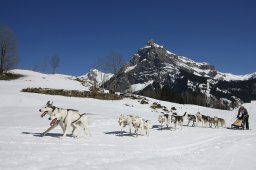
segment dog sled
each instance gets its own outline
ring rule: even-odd
[[[231,128],[229,129],[245,129],[245,121],[247,117],[248,116],[245,116],[241,119],[237,119],[232,125],[231,123]]]

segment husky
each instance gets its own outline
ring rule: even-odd
[[[43,112],[41,116],[42,117],[44,117],[47,113],[50,117],[49,120],[52,120],[50,124],[51,126],[46,131],[42,133],[42,137],[43,136],[48,133],[48,132],[54,128],[59,124],[61,127],[63,131],[63,137],[65,137],[67,132],[68,131],[71,125],[73,127],[72,134],[73,135],[76,128],[79,131],[78,125],[81,125],[87,133],[85,133],[90,135],[89,124],[88,118],[87,118],[86,114],[81,114],[78,110],[70,109],[64,109],[53,106],[53,101],[51,104],[49,100],[44,107],[39,110],[41,112]],[[65,117],[64,118],[64,119],[61,118]]]
[[[211,127],[212,129],[213,125],[216,127],[215,124],[216,124],[215,119],[209,116],[208,117],[208,121],[210,129]]]
[[[175,114],[177,113],[173,113],[171,117],[171,122],[173,122],[175,127],[176,130],[176,125],[178,122],[181,127],[182,130],[183,122],[183,117],[187,116],[186,115],[186,111],[183,116],[177,115]]]
[[[132,124],[135,130],[136,137],[137,135],[138,137],[138,132],[140,132],[140,134],[141,134],[144,127],[144,122],[142,118],[138,116],[134,117],[132,119]]]
[[[72,127],[73,127],[72,134],[73,134],[75,129],[79,130],[78,131],[78,135],[76,137],[78,138],[80,134],[79,126],[83,127],[85,134],[91,136],[90,130],[89,127],[89,123],[88,118],[86,114],[82,114],[76,110],[70,109],[64,109],[55,107],[52,111],[52,113],[50,117],[50,120],[52,120],[50,124],[52,126],[59,123],[63,123],[64,127],[64,132],[62,138],[66,137],[67,131]]]
[[[221,127],[226,127],[226,123],[224,119],[222,118],[218,118],[218,123],[220,123]]]
[[[149,132],[150,126],[151,125],[150,121],[142,118],[138,116],[134,117],[132,117],[132,124],[135,130],[136,137],[138,136],[138,132],[140,132],[141,135],[143,130],[144,132],[145,130],[145,135],[148,136],[149,136]]]
[[[131,115],[125,116],[127,115],[122,114],[119,116],[118,123],[121,128],[122,133],[123,132],[123,128],[127,126],[128,124],[129,127],[129,131],[131,135],[132,120],[133,116]]]
[[[214,118],[215,122],[215,127],[218,127],[219,129],[219,125],[222,127],[226,127],[225,120],[223,118],[219,118],[215,116]]]
[[[149,131],[151,124],[150,120],[147,120],[143,119],[143,128],[145,131],[145,133],[148,137],[149,135]]]
[[[163,126],[165,122],[166,127],[168,128],[170,121],[171,115],[169,114],[160,114],[158,118],[158,120],[162,127],[163,127]]]
[[[197,122],[202,122],[202,128],[205,124],[206,126],[208,122],[208,117],[204,115],[199,112],[196,113]]]
[[[195,126],[196,120],[196,116],[191,114],[187,114],[188,123],[187,126],[191,123],[189,122],[192,122],[192,127]]]

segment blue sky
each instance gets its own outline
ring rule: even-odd
[[[1,0],[0,21],[0,25],[8,25],[14,33],[19,45],[20,57],[21,61],[19,67],[27,69],[37,68],[41,70],[50,70],[50,68],[44,68],[43,63],[49,59],[53,54],[58,54],[61,61],[57,73],[73,75],[81,75],[87,72],[95,66],[97,58],[107,56],[113,52],[117,52],[123,55],[127,62],[139,48],[144,47],[148,40],[152,39],[174,53],[188,57],[196,61],[203,62],[207,62],[215,66],[218,70],[235,74],[244,74],[256,72],[255,62],[256,38],[256,1],[252,0],[225,0],[153,0],[123,0],[50,0]]]

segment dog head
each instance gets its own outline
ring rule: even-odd
[[[51,114],[53,111],[55,107],[51,104],[53,104],[53,102],[48,101],[45,106],[43,106],[40,110],[39,108],[39,112],[43,112],[41,115],[41,117],[43,117],[47,114]]]

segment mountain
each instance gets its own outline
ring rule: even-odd
[[[102,83],[107,81],[114,75],[110,73],[104,73],[96,69],[91,69],[87,74],[77,77],[82,81],[84,86],[89,87],[93,86],[94,85],[98,86],[102,85]]]
[[[204,62],[196,62],[186,57],[177,55],[167,50],[162,46],[157,44],[153,41],[149,41],[144,48],[139,49],[137,53],[133,55],[132,59],[127,64],[121,68],[119,72],[106,83],[106,88],[111,89],[115,88],[118,91],[128,91],[154,98],[164,100],[181,103],[187,103],[219,108],[226,109],[232,108],[243,102],[248,102],[256,99],[256,73],[240,76],[227,73],[223,73],[215,69],[214,66]]]

